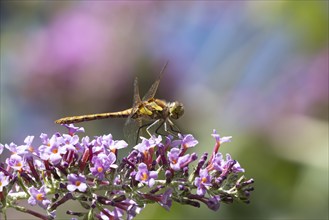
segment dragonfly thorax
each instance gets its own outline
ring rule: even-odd
[[[184,108],[183,104],[177,101],[173,102],[171,102],[168,104],[169,112],[169,117],[175,119],[177,119],[181,117],[184,113]]]

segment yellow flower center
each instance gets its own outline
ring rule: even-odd
[[[36,199],[39,201],[42,201],[44,199],[43,194],[39,193],[36,195]]]
[[[203,183],[207,182],[207,178],[205,177],[203,177],[201,181],[203,182],[201,183]]]
[[[59,149],[55,148],[51,151],[55,154],[59,151],[57,150]]]
[[[97,166],[97,170],[99,173],[103,172],[103,167],[99,166],[98,168]]]
[[[79,186],[81,183],[81,181],[76,181],[75,184],[77,186]]]
[[[143,181],[146,181],[148,178],[148,174],[147,173],[143,173],[142,178]]]

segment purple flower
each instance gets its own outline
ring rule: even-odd
[[[148,144],[150,147],[159,145],[160,144],[162,140],[162,136],[158,135],[158,137],[154,136],[151,136],[148,140]]]
[[[153,160],[152,158],[154,154],[154,150],[155,146],[160,145],[160,144],[162,140],[161,136],[159,135],[157,139],[155,136],[150,137],[150,139],[148,139],[141,137],[142,141],[142,142],[138,144],[133,148],[137,150],[141,153],[143,159],[141,160],[149,166],[151,166]]]
[[[177,171],[182,169],[184,167],[188,165],[191,161],[191,157],[189,154],[182,156],[180,156],[181,150],[177,148],[172,148],[167,154],[168,158],[170,162],[170,166],[173,170]]]
[[[206,203],[209,209],[214,210],[212,211],[217,211],[219,209],[220,205],[220,196],[218,195],[216,195],[208,199],[208,201]]]
[[[16,148],[17,150],[17,152],[16,153],[21,155],[30,153],[34,152],[34,150],[32,146],[32,141],[33,143],[34,136],[27,136],[24,141],[25,145],[21,145]]]
[[[33,186],[29,188],[28,191],[30,194],[30,198],[29,196],[28,202],[30,205],[34,205],[38,204],[41,207],[45,209],[47,209],[47,208],[51,202],[46,197],[46,188],[47,187],[43,186],[38,190]]]
[[[92,161],[93,165],[94,166],[90,168],[90,170],[94,176],[98,177],[100,179],[104,179],[105,172],[110,168],[117,168],[117,166],[118,165],[114,164],[116,160],[116,157],[114,153],[110,152],[109,155],[107,155],[103,153],[98,154],[98,155],[93,157]]]
[[[115,140],[117,141],[113,141],[111,146],[109,146],[110,150],[112,151],[114,150],[126,148],[128,145],[128,143],[123,140],[118,140],[120,141]]]
[[[62,146],[54,145],[50,147],[48,152],[49,154],[49,159],[52,163],[52,164],[56,165],[56,164],[60,163],[60,162],[62,159],[62,155],[66,153],[67,151],[65,150],[67,149]]]
[[[223,157],[221,153],[217,153],[212,159],[212,160],[208,166],[207,167],[208,171],[215,170],[221,172],[223,169],[223,165],[225,164],[225,160],[224,162]]]
[[[236,173],[240,172],[244,172],[244,170],[240,165],[238,162],[238,161],[233,160],[231,156],[229,155],[231,154],[226,154],[226,161],[223,167],[223,169],[227,169],[228,168],[230,163],[234,162],[234,164],[232,168],[231,167],[232,172]]]
[[[114,220],[121,219],[123,215],[123,211],[120,209],[116,207],[115,207],[113,211],[111,211],[106,208],[105,208],[100,212],[100,216],[102,220],[112,220],[112,219]]]
[[[130,220],[134,218],[135,216],[141,212],[142,208],[138,206],[138,205],[134,200],[130,199],[126,199],[120,202],[115,203],[116,208],[118,208],[119,210],[126,211],[127,213],[127,219]]]
[[[219,147],[220,147],[222,143],[229,142],[230,142],[232,137],[231,136],[223,137],[221,138],[219,134],[216,133],[218,132],[214,129],[212,134],[211,134],[215,139],[216,143],[213,150],[212,155],[209,161],[211,162],[212,161],[214,156],[218,153]]]
[[[184,135],[184,136],[180,134],[178,134],[180,140],[176,140],[172,142],[172,146],[175,147],[181,145],[185,148],[190,148],[195,146],[199,143],[198,142],[191,134]]]
[[[4,147],[8,149],[11,153],[17,154],[17,145],[12,142],[8,145],[9,144],[5,144],[5,146]]]
[[[172,198],[171,200],[172,192],[173,192],[172,188],[168,188],[160,197],[160,200],[157,202],[168,211],[169,211],[172,205]]]
[[[4,173],[0,171],[0,192],[4,191],[3,190],[3,187],[7,186],[9,183],[8,178],[9,180],[9,177],[4,175]]]
[[[38,149],[40,158],[43,160],[49,160],[55,165],[59,163],[62,159],[62,155],[63,155],[67,152],[67,148],[64,144],[64,138],[56,135],[53,135],[49,141],[48,139],[48,143],[40,146]]]
[[[173,136],[169,134],[169,136],[168,134],[165,138],[165,144],[163,145],[168,146],[172,145],[172,142],[174,138]]]
[[[201,196],[205,195],[207,187],[210,187],[211,185],[211,180],[208,172],[207,169],[204,169],[200,170],[200,176],[195,178],[195,182],[194,183],[197,187],[197,194]]]
[[[220,135],[216,133],[218,132],[214,129],[212,134],[210,135],[213,136],[215,138],[216,142],[221,144],[227,142],[231,142],[232,136],[228,136],[220,137]]]
[[[71,135],[63,134],[63,140],[65,148],[76,151],[77,150],[75,146],[79,141],[79,137],[76,135]]]
[[[138,144],[133,148],[135,149],[142,153],[144,153],[144,152],[149,150],[149,149],[154,147],[160,144],[162,140],[162,138],[160,135],[157,137],[153,136],[148,139],[147,139],[143,137],[141,137],[142,141],[142,142]]]
[[[110,134],[108,135],[103,135],[101,138],[101,142],[105,149],[110,149],[110,151],[114,152],[118,149],[126,148],[129,145],[124,141],[123,140],[117,141],[113,140],[112,135]]]
[[[83,127],[76,127],[72,124],[66,125],[68,124],[63,124],[63,126],[65,126],[68,130],[68,134],[72,136],[76,133],[79,132],[83,132],[85,131]]]
[[[47,160],[49,159],[50,151],[49,152],[50,147],[54,145],[57,145],[62,144],[60,143],[58,144],[58,138],[60,138],[56,135],[53,135],[49,140],[48,135],[44,134],[41,134],[40,137],[42,141],[42,145],[40,145],[38,149],[39,155],[42,160]]]
[[[155,179],[157,178],[158,174],[156,171],[150,171],[147,169],[147,165],[144,163],[140,163],[138,166],[138,170],[135,177],[135,180],[139,181],[143,183],[145,183],[150,187],[152,187],[155,183]]]
[[[159,194],[155,195],[150,193],[146,194],[140,194],[146,199],[152,200],[156,202],[166,209],[168,212],[172,205],[172,201],[171,197],[173,192],[173,190],[172,188],[168,188],[163,194]]]
[[[94,138],[96,139],[91,142],[91,145],[93,145],[93,151],[94,153],[101,152],[107,153],[110,152],[116,153],[117,150],[120,149],[127,147],[128,145],[125,141],[121,140],[118,141],[114,140],[113,139],[111,134],[108,135],[104,135],[99,137]]]
[[[228,153],[225,157],[217,151],[222,143],[230,141],[231,137],[220,137],[214,129],[213,137],[216,141],[211,157],[207,162],[208,153],[204,153],[193,172],[189,176],[189,164],[197,159],[196,153],[185,154],[189,147],[193,147],[198,143],[192,135],[181,135],[177,138],[160,136],[153,136],[148,139],[143,138],[140,144],[136,145],[134,149],[120,160],[117,159],[117,150],[127,146],[127,142],[113,140],[112,134],[99,136],[93,138],[85,137],[81,139],[73,133],[83,130],[72,125],[68,125],[70,135],[57,132],[53,135],[41,134],[40,139],[42,144],[37,147],[37,151],[31,151],[34,137],[30,136],[26,137],[23,145],[18,146],[13,143],[0,146],[0,153],[5,147],[12,153],[0,167],[0,200],[4,200],[4,195],[10,199],[19,191],[24,191],[17,180],[18,174],[26,186],[27,192],[30,196],[28,201],[32,206],[37,204],[48,211],[47,215],[53,217],[58,206],[75,198],[73,192],[92,192],[83,194],[82,201],[89,201],[91,209],[97,208],[97,203],[107,205],[109,209],[102,208],[100,213],[93,216],[102,219],[132,219],[143,210],[143,205],[156,202],[167,210],[171,208],[173,201],[184,204],[199,207],[201,202],[208,206],[212,210],[218,210],[221,202],[227,203],[238,200],[248,203],[253,181],[245,178],[238,173],[244,171],[237,161],[233,160]],[[64,177],[68,179],[64,182],[60,183],[57,187],[63,191],[64,197],[59,192],[47,189],[44,181],[57,182],[63,181]],[[14,195],[3,193],[5,187],[13,189]],[[79,212],[68,211],[69,214],[81,216]],[[100,189],[95,191],[88,187],[94,187]],[[160,142],[166,137],[165,143]],[[51,200],[50,194],[54,194]],[[86,203],[80,203],[85,207]]]
[[[111,144],[112,146],[113,138],[111,134],[107,134],[109,135],[104,135],[99,138],[98,141],[101,143],[99,144],[106,146],[104,147],[109,147]]]
[[[105,152],[105,148],[102,143],[102,137],[98,137],[96,136],[94,140],[93,140],[89,143],[88,143],[85,141],[89,141],[88,139],[84,141],[87,143],[84,144],[88,144],[92,146],[92,149],[93,153],[100,152]]]
[[[32,143],[34,139],[34,136],[27,136],[24,141],[24,143],[27,145],[25,146],[32,147]]]
[[[227,173],[232,172],[236,173],[240,172],[244,172],[244,170],[237,161],[233,160],[229,154],[226,154],[226,160],[224,160],[222,155],[221,153],[217,153],[212,159],[208,166],[207,165],[207,170],[210,171],[215,170],[220,172],[224,172],[225,171]]]
[[[81,141],[81,145],[85,147],[85,148],[89,148],[88,147],[90,144],[90,138],[87,136],[86,136],[82,138]]]
[[[3,151],[4,147],[8,149],[11,153],[16,154],[22,156],[27,156],[25,155],[34,153],[34,149],[32,146],[32,142],[34,138],[34,136],[27,136],[24,141],[25,144],[23,145],[18,146],[15,144],[13,142],[8,145],[9,144],[5,144],[5,146],[1,144],[0,145],[0,153]]]
[[[134,149],[138,150],[139,152],[144,153],[148,152],[149,148],[149,144],[148,146],[146,139],[143,139],[141,143],[140,143],[135,146],[134,145]]]
[[[132,220],[135,216],[141,212],[144,207],[142,208],[137,205],[137,203],[132,200],[126,199],[131,202],[129,203],[131,204],[127,210],[127,220]],[[130,203],[133,202],[133,204]]]
[[[120,202],[115,204],[115,206],[122,210],[126,211],[127,213],[127,219],[130,220],[134,218],[135,216],[141,212],[143,208],[139,207],[137,203],[134,200],[130,199],[126,199]]]
[[[108,168],[105,164],[103,164],[101,160],[95,160],[94,165],[94,166],[90,168],[91,173],[95,176],[102,180],[103,178],[104,180],[105,174],[105,170],[109,169]]]
[[[40,136],[39,136],[42,143],[42,144],[47,145],[49,143],[49,139],[47,134],[43,133],[41,133]]]
[[[67,176],[69,183],[67,186],[67,189],[71,192],[75,191],[77,189],[81,192],[85,192],[87,188],[86,179],[84,175],[72,174],[70,174]]]
[[[22,170],[22,169],[25,164],[25,162],[22,157],[17,154],[12,154],[9,159],[8,157],[6,160],[7,165],[14,169],[15,170]]]

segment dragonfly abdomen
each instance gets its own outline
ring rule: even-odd
[[[93,114],[77,116],[67,117],[62,118],[55,121],[55,123],[60,124],[81,123],[80,122],[95,120],[99,119],[114,118],[124,118],[128,117],[131,113],[131,109],[126,109],[128,110],[122,110],[124,111],[105,113]]]

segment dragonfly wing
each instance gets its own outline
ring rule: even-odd
[[[134,89],[133,104],[133,110],[135,107],[136,109],[138,105],[141,101],[139,90],[138,80],[137,76],[134,81]],[[131,111],[134,112],[136,111]]]
[[[146,126],[142,124],[142,118],[138,117],[133,117],[139,110],[140,105],[142,102],[139,91],[138,79],[136,76],[134,83],[134,90],[133,105],[131,113],[126,122],[124,129],[124,134],[130,144],[136,144],[136,140],[138,140],[138,136],[141,136],[143,131],[141,128]],[[168,61],[164,66],[161,71],[158,79],[153,83],[151,87],[148,91],[143,98],[143,101],[147,100],[154,97],[158,87],[164,71],[168,63]]]
[[[126,122],[123,131],[124,131],[124,135],[128,143],[128,144],[133,146],[136,145],[137,139],[139,135],[137,134],[139,130],[139,129],[142,125],[142,119],[139,118],[135,119],[131,118],[133,117],[129,117]]]
[[[168,60],[163,67],[160,73],[158,78],[152,85],[148,91],[144,96],[142,100],[144,101],[154,97],[158,88],[159,84],[165,69],[167,67],[168,63]]]
[[[127,140],[129,144],[135,145],[136,143],[137,132],[139,128],[141,125],[141,120],[137,118],[138,119],[134,119],[133,116],[138,110],[138,108],[141,102],[140,94],[139,91],[138,78],[136,77],[134,81],[134,86],[133,105],[132,110],[130,115],[127,119],[123,130],[124,131],[124,135]]]

